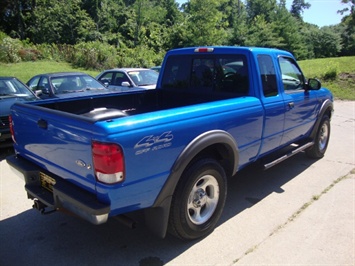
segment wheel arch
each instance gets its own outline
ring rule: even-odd
[[[227,176],[231,176],[235,174],[238,168],[239,158],[238,147],[236,141],[228,132],[221,130],[213,130],[204,133],[198,136],[188,144],[180,154],[172,167],[168,178],[153,205],[151,208],[147,209],[145,213],[147,226],[160,237],[164,238],[166,234],[168,223],[172,196],[179,181],[182,174],[189,165],[200,158],[214,158],[220,163],[226,173]]]
[[[318,115],[317,120],[312,130],[310,135],[311,139],[314,139],[317,133],[318,128],[321,122],[323,116],[326,115],[331,119],[333,111],[333,103],[331,100],[327,99],[328,100],[324,101],[321,107]]]

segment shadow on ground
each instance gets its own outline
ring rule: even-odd
[[[5,158],[6,160],[6,157],[12,154],[14,154],[14,149],[12,147],[9,147],[5,148],[1,148],[0,151],[0,161],[4,160]]]
[[[42,215],[29,207],[29,209],[14,216],[0,221],[0,237],[1,241],[0,258],[0,265],[23,265],[27,264],[40,265],[135,265],[144,266],[149,265],[159,266],[169,262],[197,243],[199,241],[185,242],[169,236],[164,239],[159,239],[151,234],[142,222],[138,224],[137,228],[132,230],[113,219],[109,220],[106,224],[95,226],[79,219],[59,212],[49,215]],[[301,153],[286,161],[264,172],[256,163],[242,170],[234,177],[229,180],[226,206],[218,226],[224,223],[247,208],[251,208],[273,192],[283,193],[282,186],[310,167],[314,162]]]

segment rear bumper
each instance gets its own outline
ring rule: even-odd
[[[59,177],[47,172],[36,165],[16,155],[13,155],[6,158],[7,162],[12,170],[19,176],[25,180],[25,189],[30,199],[36,199],[45,205],[54,209],[65,209],[94,224],[101,224],[106,222],[108,218],[110,210],[110,205],[99,202],[94,194],[88,192]],[[55,180],[52,192],[41,186],[40,175],[41,171]]]

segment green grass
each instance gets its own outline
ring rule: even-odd
[[[94,77],[99,73],[99,71],[87,70],[86,69],[74,68],[68,63],[64,62],[46,61],[36,61],[34,62],[24,62],[12,64],[8,64],[0,63],[0,76],[12,76],[16,77],[25,83],[32,77],[37,74],[55,72],[73,72],[77,71],[81,72],[86,73]]]
[[[299,61],[299,64],[307,78],[314,77],[320,79],[323,87],[330,89],[336,99],[349,100],[355,100],[355,59],[354,55],[349,57],[345,57],[329,58],[318,59]]]
[[[318,59],[299,61],[299,64],[307,78],[313,77],[320,79],[323,86],[331,90],[336,99],[349,100],[355,100],[355,56],[350,57],[343,57]],[[69,63],[50,61],[37,61],[35,62],[24,62],[13,64],[6,64],[0,63],[0,76],[14,76],[20,79],[21,81],[26,82],[34,75],[42,73],[66,71],[80,71],[89,74],[94,77],[100,72],[98,71],[74,68]]]

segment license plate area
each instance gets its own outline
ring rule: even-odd
[[[53,192],[53,187],[56,183],[56,180],[48,175],[42,172],[39,173],[40,177],[40,182],[42,187],[51,192]]]

